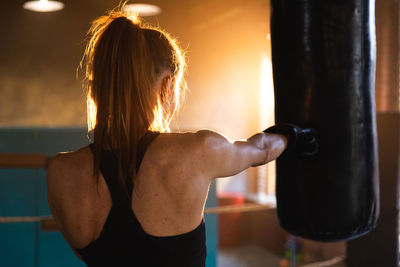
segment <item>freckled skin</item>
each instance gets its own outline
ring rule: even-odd
[[[176,235],[188,232],[196,228],[200,223],[203,217],[204,207],[211,181],[215,178],[234,175],[252,166],[261,165],[276,159],[286,147],[286,138],[280,135],[259,133],[243,141],[232,142],[216,132],[204,130],[194,133],[161,133],[149,147],[144,157],[135,181],[135,185],[132,195],[132,209],[145,231],[151,235],[160,236]],[[47,172],[48,194],[49,205],[56,222],[65,238],[72,248],[83,248],[99,237],[112,204],[111,197],[101,173],[98,186],[92,174],[93,157],[89,147],[85,147],[77,151],[60,154],[51,160]]]

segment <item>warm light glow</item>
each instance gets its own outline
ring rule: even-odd
[[[40,12],[52,12],[60,10],[64,8],[64,4],[62,2],[45,0],[40,0],[38,1],[30,1],[26,2],[23,4],[23,8],[31,11]]]
[[[84,63],[88,91],[87,96],[87,113],[88,131],[93,130],[96,124],[96,116],[97,110],[96,105],[91,96],[93,73],[92,64],[94,55],[95,45],[109,24],[110,19],[114,19],[120,16],[127,16],[134,23],[138,23],[140,28],[145,29],[151,29],[159,32],[167,38],[174,51],[173,56],[173,64],[175,65],[175,69],[173,79],[174,83],[173,85],[174,95],[168,104],[164,98],[162,102],[159,95],[157,98],[157,104],[153,109],[153,120],[149,126],[149,130],[161,132],[169,132],[170,130],[169,125],[175,112],[179,110],[180,106],[185,94],[186,84],[184,77],[186,67],[184,51],[181,50],[176,40],[167,33],[157,27],[147,24],[141,23],[138,17],[133,13],[133,15],[119,12],[121,11],[112,11],[109,15],[100,17],[94,21],[89,31],[91,37],[85,51],[84,56],[81,62],[82,67]],[[169,108],[164,109],[165,105]]]
[[[138,3],[134,3],[136,4],[128,4],[124,6],[123,11],[129,13],[134,13],[141,17],[148,16],[153,16],[157,15],[161,13],[161,8],[155,5]]]
[[[186,88],[186,84],[184,84],[184,75],[186,66],[185,57],[181,50],[177,44],[175,39],[171,38],[170,37],[170,42],[176,52],[176,57],[174,61],[179,62],[179,66],[180,66],[175,73],[175,80],[174,89],[175,103],[176,105],[175,110],[177,110],[181,107],[179,106],[182,101],[181,101],[184,97],[185,96],[180,93],[185,91],[184,90],[183,88]]]
[[[184,93],[186,89],[186,85],[184,77],[186,68],[185,54],[179,46],[176,40],[172,36],[158,28],[154,27],[150,25],[145,25],[142,27],[149,29],[153,29],[162,32],[166,37],[176,52],[174,55],[174,61],[177,68],[174,74],[174,103],[169,103],[175,105],[174,112],[180,110],[180,105],[183,100],[185,96]],[[154,119],[149,129],[153,131],[165,132],[169,132],[170,128],[169,126],[171,121],[174,114],[166,114],[170,111],[164,111],[162,107],[161,101],[162,100],[158,99],[158,105],[153,109]]]
[[[260,86],[259,95],[259,112],[260,124],[261,130],[271,126],[275,123],[274,114],[274,97],[272,73],[272,64],[270,59],[266,55],[262,55],[261,60]],[[258,192],[264,192],[270,195],[275,195],[275,181],[276,173],[275,175],[276,166],[275,161],[262,166],[258,167]]]
[[[261,125],[268,126],[264,124],[269,123],[274,124],[274,93],[273,89],[272,70],[272,64],[270,60],[266,55],[262,55],[261,60],[261,66],[260,89],[260,121]]]
[[[162,104],[160,99],[158,97],[157,105],[155,106],[153,111],[154,119],[152,123],[149,128],[150,131],[163,132],[170,132],[169,126],[170,122],[170,118],[167,118],[162,108]]]
[[[97,107],[95,103],[91,97],[90,98],[90,94],[88,94],[87,97],[87,116],[88,132],[95,129],[96,123],[96,119]]]
[[[140,22],[140,18],[138,14],[134,12],[129,12],[131,13],[127,13],[129,14],[128,17],[134,24],[140,24],[141,20]]]

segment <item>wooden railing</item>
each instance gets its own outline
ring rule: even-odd
[[[37,169],[46,168],[47,166],[48,158],[46,155],[40,154],[13,154],[9,153],[11,154],[0,154],[0,168],[16,169],[23,168],[33,168]]]

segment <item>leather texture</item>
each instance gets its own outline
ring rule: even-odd
[[[273,74],[275,95],[276,123],[291,123],[304,128],[314,128],[318,133],[319,153],[312,157],[298,157],[293,153],[288,153],[277,160],[277,177],[276,188],[278,216],[281,226],[291,234],[318,241],[337,241],[353,239],[365,234],[375,227],[379,213],[379,190],[376,122],[374,92],[376,51],[374,5],[374,0],[271,0],[271,33]]]

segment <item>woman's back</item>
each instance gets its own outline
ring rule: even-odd
[[[113,159],[111,151],[103,151],[102,160],[107,160],[101,169],[101,175],[97,194],[96,183],[90,169],[93,164],[90,148],[86,147],[76,152],[66,154],[62,154],[52,161],[48,170],[49,199],[53,214],[61,226],[61,230],[71,247],[78,248],[81,256],[86,253],[98,253],[98,260],[111,255],[111,259],[125,261],[129,260],[121,254],[119,258],[110,253],[103,255],[98,251],[108,248],[109,252],[117,245],[108,240],[98,240],[107,234],[104,225],[111,224],[108,217],[112,215],[119,226],[115,229],[111,226],[110,234],[114,239],[118,239],[117,232],[131,238],[135,235],[131,232],[136,226],[128,224],[136,219],[139,223],[139,229],[144,233],[136,233],[137,239],[122,245],[130,248],[137,246],[143,249],[140,253],[132,252],[128,254],[135,263],[141,257],[154,253],[154,259],[161,259],[162,255],[155,248],[162,243],[166,250],[176,247],[182,251],[176,251],[177,259],[184,260],[187,255],[193,262],[197,259],[187,252],[183,253],[182,249],[197,249],[197,258],[201,263],[201,258],[205,259],[205,252],[204,227],[202,220],[204,204],[211,178],[202,177],[201,171],[196,169],[196,147],[195,134],[152,134],[151,143],[139,144],[138,154],[145,151],[135,182],[130,205],[121,204],[125,198],[122,191],[115,193],[118,188],[115,177],[110,177],[113,170]],[[154,246],[150,251],[146,249],[146,244]],[[99,241],[105,242],[109,245],[98,245]],[[119,211],[115,211],[117,202],[119,206]],[[151,259],[147,259],[147,264],[151,263]]]

